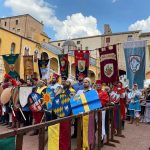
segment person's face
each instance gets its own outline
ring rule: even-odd
[[[69,81],[65,81],[67,82],[65,83],[67,87],[70,87],[71,83]]]
[[[62,79],[61,85],[62,84],[63,86],[66,82],[66,80]]]
[[[83,79],[83,76],[79,76],[78,79],[78,81],[83,81],[84,77]]]
[[[30,80],[27,80],[27,85],[31,85],[32,84]]]
[[[96,86],[97,90],[101,90],[102,88],[102,84],[97,84]]]
[[[89,81],[85,80],[83,82],[84,88],[89,88],[90,86],[90,85]]]
[[[136,90],[138,89],[137,85],[134,85],[133,89],[134,87],[134,90]]]
[[[56,78],[54,77],[53,76],[52,81],[53,84],[56,83]]]

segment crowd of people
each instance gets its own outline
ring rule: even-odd
[[[114,104],[116,105],[120,104],[121,110],[122,128],[124,128],[125,119],[129,118],[131,125],[135,119],[136,125],[139,125],[140,119],[143,115],[145,121],[150,124],[150,87],[142,91],[138,89],[138,85],[134,84],[132,89],[127,88],[129,86],[123,87],[121,82],[117,82],[109,86],[104,83],[100,80],[97,80],[92,83],[90,78],[84,76],[84,74],[80,73],[76,82],[73,80],[64,76],[60,77],[59,75],[54,73],[50,82],[46,80],[39,80],[39,82],[37,78],[27,79],[25,82],[23,79],[17,80],[12,79],[8,74],[5,75],[3,81],[0,85],[0,88],[4,90],[9,87],[22,87],[20,86],[32,87],[32,93],[40,93],[39,91],[44,87],[50,87],[54,92],[55,96],[61,93],[65,93],[71,97],[92,90],[96,90],[99,96],[102,107],[104,107],[110,104]],[[44,106],[38,111],[34,111],[30,106],[31,103],[29,99],[27,104],[23,108],[19,103],[14,106],[12,101],[10,97],[10,101],[5,104],[0,103],[0,125],[5,126],[10,129],[14,128],[18,128],[22,126],[28,126],[33,124],[37,124],[41,122],[45,119],[45,121],[56,119],[57,116],[52,110],[48,112]],[[77,137],[77,120],[75,120],[74,125],[74,133],[72,137]],[[107,114],[104,110],[102,119],[106,122],[105,118]],[[39,131],[35,131],[30,135],[37,135]],[[61,78],[61,84],[59,84],[59,78]],[[142,105],[141,106],[141,102],[144,103],[146,104]],[[116,113],[114,109],[114,114]],[[104,128],[104,124],[103,126],[102,128]],[[42,105],[42,100],[41,103]]]

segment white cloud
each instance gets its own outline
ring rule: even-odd
[[[115,3],[119,0],[112,0],[112,3]]]
[[[13,12],[13,15],[26,14],[28,13],[40,21],[43,21],[44,24],[49,27],[52,27],[56,33],[55,36],[58,39],[74,38],[84,36],[90,36],[100,34],[100,33],[97,28],[97,19],[91,16],[82,16],[84,15],[80,13],[72,14],[71,16],[67,16],[65,20],[62,21],[57,18],[55,14],[54,6],[51,5],[43,0],[39,0],[37,3],[37,0],[25,0],[23,3],[22,0],[5,0],[4,5],[7,7],[11,8]]]
[[[128,29],[131,31],[132,30],[141,30],[145,32],[150,31],[150,15],[147,19],[143,20],[139,20],[134,23],[130,25]]]

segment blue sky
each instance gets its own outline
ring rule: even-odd
[[[5,17],[14,15],[18,15],[28,13],[39,20],[39,21],[43,21],[45,25],[44,29],[47,34],[54,40],[59,39],[63,39],[79,37],[95,35],[103,33],[103,28],[104,24],[110,24],[112,32],[122,32],[130,30],[141,30],[144,32],[150,31],[150,13],[149,8],[150,4],[150,0],[24,0],[26,1],[20,0],[0,0],[0,17]]]

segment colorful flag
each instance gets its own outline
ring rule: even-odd
[[[101,80],[105,83],[113,83],[117,81],[119,81],[119,76],[118,67],[117,56],[116,45],[112,45],[114,46],[109,46],[102,48],[99,49],[100,57],[100,64],[101,72],[100,70],[101,74]]]
[[[19,54],[12,54],[8,55],[3,55],[3,59],[9,64],[15,64],[15,63],[18,58]]]
[[[68,77],[68,54],[60,54],[62,55],[58,55],[60,67],[60,70],[61,76],[65,76]]]
[[[66,94],[66,93],[62,93],[58,95],[54,98],[52,105],[52,108],[55,114],[60,117],[65,117],[70,115],[71,113],[70,99],[69,95]]]
[[[85,149],[89,149],[90,145],[94,145],[95,135],[95,122],[94,113],[90,113],[89,115],[83,116],[82,123],[83,121],[83,132],[82,130],[83,134],[83,144],[82,148]]]
[[[129,88],[132,88],[133,84],[136,83],[138,84],[139,89],[143,89],[144,88],[145,72],[145,53],[146,45],[146,41],[135,41],[133,42],[128,42],[124,43],[124,51],[126,63],[127,78],[129,81]]]
[[[33,56],[29,55],[31,56],[23,56],[24,66],[24,75],[26,79],[29,75],[30,78],[33,74],[34,72],[33,60]]]
[[[71,124],[70,120],[68,120],[63,122],[62,122],[48,127],[48,150],[71,150]]]
[[[16,150],[16,144],[15,146],[16,140],[15,135],[14,137],[10,137],[2,139],[0,139],[0,150]]]
[[[74,115],[78,115],[77,114],[86,112],[97,109],[97,108],[101,108],[102,107],[98,94],[96,90],[90,90],[90,91],[83,93],[72,98],[70,100],[71,107]]]
[[[48,87],[44,88],[41,92],[41,97],[42,95],[41,101],[42,99],[42,105],[45,105],[46,106],[46,110],[47,108],[48,110],[52,108],[52,103],[55,96],[54,90]]]
[[[8,55],[3,55],[3,59],[5,60],[6,64],[5,69],[8,74],[13,78],[15,79],[19,79],[20,77],[18,73],[15,69],[16,68],[16,64],[15,64],[19,56],[19,54],[12,54]],[[6,69],[9,68],[9,70]]]
[[[39,60],[38,58],[38,64],[40,76],[40,78],[45,79],[49,79],[50,77],[50,63],[49,59],[45,60]]]
[[[76,79],[78,79],[79,74],[82,73],[85,75],[86,78],[88,75],[89,64],[89,60],[90,54],[88,50],[84,51],[83,50],[79,51],[75,50],[74,55],[75,53],[75,59],[76,73]]]
[[[28,99],[29,105],[30,110],[33,112],[37,112],[42,110],[41,97],[41,95],[35,92],[33,92],[29,95]]]

